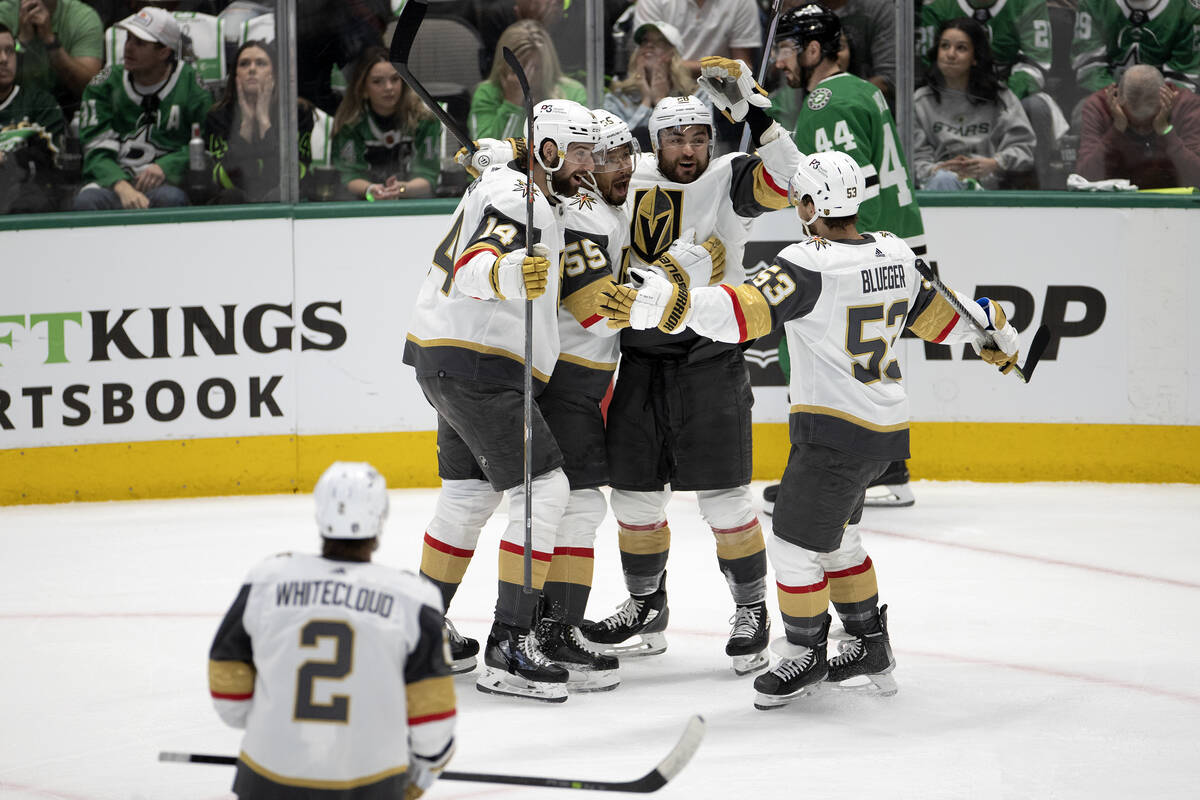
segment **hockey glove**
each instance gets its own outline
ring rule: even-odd
[[[1007,374],[1017,362],[1019,351],[1019,339],[1017,331],[1007,320],[1002,307],[987,298],[980,298],[975,302],[981,314],[975,314],[975,309],[968,304],[968,309],[990,334],[995,347],[987,347],[981,337],[971,343],[983,360],[998,367],[1002,374]]]
[[[632,285],[611,285],[602,291],[599,313],[616,323],[615,327],[624,327],[623,323],[635,329],[641,330],[656,328],[666,333],[677,333],[684,329],[690,310],[690,296],[686,286],[674,283],[652,271],[633,268],[629,272]]]
[[[702,244],[695,244],[695,229],[688,229],[670,247],[666,253],[654,262],[655,266],[662,270],[669,280],[683,287],[690,287],[694,284],[701,285],[711,285],[719,282],[724,273],[725,256],[723,243],[716,237],[711,237]]]
[[[698,82],[709,94],[715,106],[732,122],[741,122],[748,112],[750,104],[765,109],[770,107],[771,103],[762,87],[758,85],[749,66],[743,61],[714,56],[701,59],[702,70]]]
[[[490,275],[491,286],[496,297],[500,300],[522,298],[533,300],[544,294],[547,286],[550,266],[549,258],[550,250],[545,244],[539,243],[532,246],[532,255],[527,256],[524,248],[512,251],[498,258],[492,268]]]
[[[473,142],[477,149],[473,154],[468,153],[467,148],[462,147],[455,154],[454,161],[465,169],[472,178],[476,178],[491,165],[507,163],[515,159],[526,158],[525,139],[502,139],[483,138]]]

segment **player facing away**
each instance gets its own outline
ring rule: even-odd
[[[265,560],[251,570],[220,625],[210,649],[209,688],[218,714],[232,727],[245,729],[232,790],[242,800],[300,800],[328,794],[336,786],[340,798],[419,797],[434,781],[454,752],[456,694],[445,655],[442,603],[436,588],[414,573],[371,563],[389,508],[384,478],[367,463],[336,462],[322,474],[314,490],[322,555],[284,553]]]
[[[570,492],[561,452],[537,404],[532,412],[532,593],[523,593],[524,519],[523,419],[524,321],[526,298],[533,302],[533,390],[540,395],[555,368],[560,352],[558,307],[565,204],[589,178],[600,130],[589,110],[569,100],[548,100],[535,105],[533,187],[517,163],[493,164],[466,190],[419,293],[403,357],[415,369],[421,389],[438,414],[438,467],[443,486],[424,540],[421,573],[439,585],[447,608],[473,554],[481,529],[507,493],[510,519],[500,544],[498,598],[477,689],[561,703],[567,696],[568,670],[545,657],[532,626],[550,566],[558,529]],[[526,232],[526,200],[533,191],[535,232]],[[457,661],[473,661],[478,646],[463,640]]]
[[[621,364],[608,414],[607,436],[613,512],[618,522],[621,561],[629,597],[613,615],[582,627],[588,640],[615,654],[648,655],[664,652],[669,612],[664,581],[671,536],[665,509],[673,491],[696,491],[699,510],[714,535],[718,567],[725,578],[735,606],[726,652],[736,673],[743,675],[766,666],[769,622],[765,603],[767,560],[761,527],[751,498],[751,387],[741,347],[690,331],[673,336],[654,329],[622,332]],[[760,106],[769,106],[744,63],[720,58],[705,59],[708,95],[735,121],[748,120],[758,155],[731,153],[712,160],[714,130],[711,111],[694,97],[665,97],[653,111],[648,126],[656,154],[641,158],[630,183],[630,266],[656,271],[681,288],[744,281],[743,252],[752,218],[787,205],[786,184],[800,155],[783,128],[769,119]],[[682,231],[704,247],[680,253],[669,248]]]
[[[685,289],[646,271],[641,288],[613,287],[602,313],[637,328],[655,328],[668,334],[690,329],[717,341],[746,342],[782,326],[792,349],[790,454],[779,491],[769,549],[786,636],[772,644],[780,659],[755,680],[756,708],[776,708],[810,692],[820,683],[893,695],[893,658],[887,630],[886,606],[879,607],[876,573],[857,531],[867,487],[893,460],[908,457],[908,403],[895,344],[904,328],[929,342],[971,342],[985,360],[1007,372],[1017,360],[1018,337],[998,303],[959,297],[976,320],[991,333],[999,349],[986,348],[974,328],[918,276],[914,253],[900,238],[886,232],[858,233],[855,218],[866,189],[862,172],[852,157],[832,150],[805,157],[790,181],[789,192],[809,237],[782,250],[769,267],[742,285]],[[826,660],[830,600],[851,638],[832,659]]]

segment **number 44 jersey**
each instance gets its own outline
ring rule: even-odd
[[[905,157],[901,150],[893,119],[881,92],[872,84],[846,72],[823,79],[807,96],[802,104],[794,133],[794,141],[802,154],[838,150],[851,156],[863,170],[866,186],[866,198],[859,209],[858,230],[889,231],[904,239],[917,255],[925,254],[925,234]]]
[[[216,634],[210,653],[209,688],[218,712],[229,725],[246,728],[234,787],[239,796],[290,797],[305,789],[364,790],[364,796],[402,796],[411,752],[432,761],[449,750],[453,739],[456,705],[452,681],[446,661],[440,595],[434,586],[415,574],[370,563],[339,561],[308,554],[283,554],[263,561],[250,572]]]

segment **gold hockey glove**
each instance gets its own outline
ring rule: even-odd
[[[762,87],[758,85],[749,66],[744,61],[715,56],[711,56],[701,59],[701,75],[698,79],[698,83],[703,86],[713,100],[713,104],[732,122],[741,122],[745,117],[751,104],[760,108],[769,108],[771,103]]]
[[[687,287],[672,282],[655,272],[636,268],[630,270],[631,281],[638,286],[614,284],[602,291],[599,313],[616,323],[613,327],[629,326],[639,330],[656,328],[666,333],[676,333],[682,330],[690,313],[690,296]]]
[[[506,163],[515,159],[526,158],[525,139],[502,139],[483,138],[473,142],[477,149],[473,154],[468,153],[467,148],[462,147],[455,153],[454,161],[465,169],[472,178],[476,178],[491,165]]]
[[[544,294],[547,288],[550,265],[549,259],[550,251],[545,244],[538,243],[533,245],[531,254],[527,255],[524,248],[507,253],[497,259],[492,268],[490,278],[493,291],[498,299],[523,298],[533,300]]]

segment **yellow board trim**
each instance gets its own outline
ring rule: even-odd
[[[309,492],[324,469],[335,460],[368,461],[382,471],[392,488],[438,486],[435,431],[252,437],[135,442],[0,450],[0,505],[231,495]],[[987,482],[1080,481],[1163,483],[1200,483],[1200,426],[1001,423],[949,423],[913,422],[910,427],[913,458],[908,464],[914,479],[983,481]],[[790,451],[787,423],[754,424],[754,479],[779,479]],[[987,459],[980,459],[981,442],[1003,445],[986,449]]]

